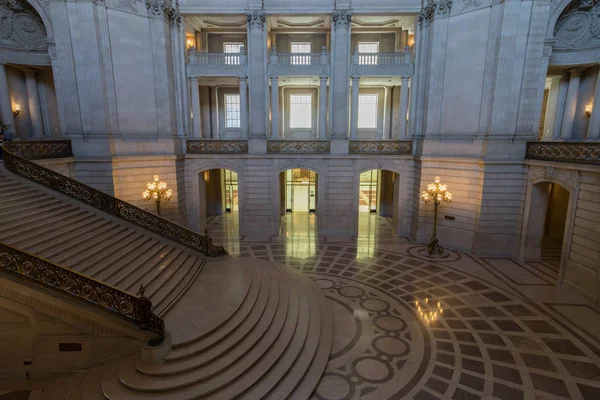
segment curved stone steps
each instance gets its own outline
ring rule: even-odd
[[[243,328],[250,329],[254,326],[262,314],[267,303],[269,292],[269,281],[268,276],[264,273],[251,270],[249,274],[249,284],[242,300],[232,312],[228,313],[219,320],[213,322],[214,327],[209,330],[201,331],[193,340],[189,340],[181,343],[174,343],[172,352],[165,359],[165,364],[163,368],[168,366],[169,363],[191,357],[223,340],[229,338],[233,331],[240,332]],[[155,369],[144,364],[140,372],[152,375]],[[243,322],[244,327],[240,327]]]
[[[191,256],[189,256],[185,263],[180,265],[176,270],[172,269],[172,273],[163,273],[153,283],[158,287],[146,290],[155,293],[149,298],[152,302],[154,312],[158,315],[163,315],[167,308],[172,306],[174,302],[178,299],[180,294],[185,292],[185,288],[189,287],[195,278],[201,271],[205,265],[205,261]]]
[[[207,351],[181,361],[169,364],[170,369],[162,373],[160,377],[144,375],[134,368],[128,370],[126,374],[120,374],[120,380],[126,386],[137,391],[157,391],[172,390],[187,386],[206,380],[223,371],[227,370],[227,376],[232,377],[231,370],[250,363],[260,357],[270,347],[285,325],[286,319],[294,317],[288,314],[288,306],[291,294],[296,295],[295,290],[287,285],[277,282],[270,285],[268,302],[258,322],[247,334],[233,343],[227,343],[223,346],[214,346]],[[243,359],[249,361],[244,364]]]

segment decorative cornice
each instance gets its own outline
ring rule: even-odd
[[[330,141],[319,141],[299,140],[295,141],[291,140],[269,140],[267,143],[267,154],[274,154],[329,154],[330,150]]]
[[[165,16],[177,23],[181,23],[181,16],[179,12],[178,0],[146,0],[146,7],[148,11],[149,16],[154,17],[160,17]]]
[[[336,29],[341,26],[348,28],[350,27],[352,20],[352,10],[335,10],[332,15],[332,19],[333,25]]]
[[[250,29],[257,28],[264,29],[264,25],[266,22],[266,13],[262,10],[253,10],[246,12],[247,24]]]

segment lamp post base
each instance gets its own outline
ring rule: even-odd
[[[442,254],[443,250],[443,247],[439,245],[439,241],[434,234],[431,238],[429,243],[427,249],[429,255],[438,254]]]

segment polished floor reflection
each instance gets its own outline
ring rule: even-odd
[[[233,250],[238,257],[274,261],[303,272],[312,278],[330,301],[334,319],[334,343],[327,370],[312,398],[316,400],[351,399],[499,399],[506,400],[533,399],[600,399],[600,313],[594,305],[566,287],[556,285],[556,276],[536,265],[506,258],[484,258],[449,250],[440,257],[430,258],[424,246],[393,235],[391,220],[367,213],[359,222],[359,235],[355,237],[322,237],[314,233],[315,216],[286,215],[282,223],[282,235],[267,237],[237,237]]]

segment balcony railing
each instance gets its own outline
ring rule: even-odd
[[[600,165],[600,143],[596,142],[527,142],[526,159],[572,163]]]
[[[388,75],[410,76],[412,73],[412,58],[410,48],[407,47],[404,52],[380,53],[360,53],[355,49],[352,59],[353,74],[358,76],[363,75]]]
[[[290,75],[307,76],[328,76],[328,71],[329,57],[324,46],[320,53],[278,53],[275,47],[273,48],[269,59],[269,70],[271,76]]]
[[[192,77],[197,76],[240,76],[245,75],[246,55],[242,46],[239,53],[205,53],[197,52],[192,46],[188,51],[188,76]]]

